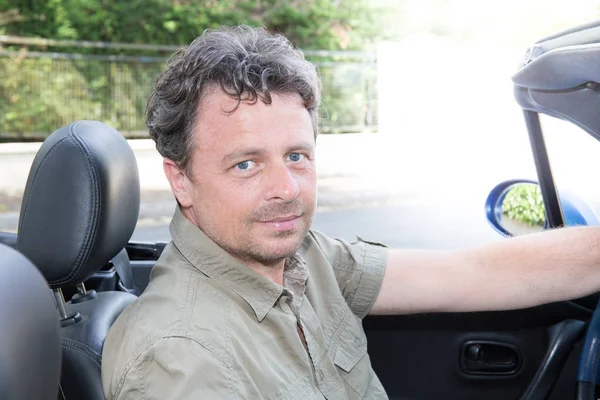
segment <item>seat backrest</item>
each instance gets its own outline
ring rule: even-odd
[[[108,125],[95,121],[78,121],[56,131],[43,143],[34,159],[24,192],[18,231],[17,248],[36,264],[56,293],[55,297],[62,298],[61,289],[78,285],[80,292],[61,308],[60,303],[63,349],[62,388],[66,399],[104,400],[101,382],[101,357],[103,344],[109,328],[119,315],[136,297],[132,294],[118,291],[106,292],[85,291],[82,283],[105,265],[126,246],[136,225],[139,211],[139,181],[137,164],[133,151],[122,135]]]
[[[61,346],[58,315],[57,315],[51,290],[42,275],[30,261],[17,251],[0,243],[0,399],[7,400],[55,400],[58,394],[61,365]]]

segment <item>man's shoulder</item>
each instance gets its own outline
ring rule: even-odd
[[[186,337],[194,340],[196,335],[200,330],[204,338],[213,330],[217,339],[219,331],[227,321],[227,311],[230,311],[232,301],[220,286],[197,270],[190,269],[186,271],[175,273],[161,270],[169,267],[157,263],[156,273],[144,293],[129,306],[117,319],[111,328],[107,340],[107,345],[118,344],[120,348],[127,344],[127,352],[137,353],[154,341],[170,337]]]
[[[306,258],[308,256],[316,256],[317,259],[325,260],[335,268],[345,268],[355,262],[361,263],[370,258],[383,258],[387,255],[388,249],[386,245],[378,242],[366,240],[357,235],[355,241],[349,241],[345,239],[331,236],[315,230],[310,230],[306,236],[300,249],[300,254]]]
[[[303,241],[299,250],[300,254],[312,253],[316,252],[323,253],[323,246],[327,247],[337,240],[317,230],[311,229],[305,236]]]
[[[141,357],[158,344],[173,340],[195,346],[199,344],[217,354],[226,352],[226,345],[222,339],[224,330],[231,329],[231,320],[239,306],[232,295],[221,285],[206,276],[193,266],[182,263],[173,264],[171,256],[161,258],[154,267],[149,285],[146,289],[117,319],[110,329],[104,346],[102,359],[103,381],[105,385],[114,380],[120,380],[130,367]]]
[[[309,266],[316,264],[321,264],[325,263],[334,266],[339,260],[341,256],[345,251],[344,242],[337,238],[334,238],[326,234],[316,230],[310,230],[304,239],[299,251],[300,255],[308,262]]]

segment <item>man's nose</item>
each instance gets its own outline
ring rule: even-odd
[[[300,187],[295,176],[286,164],[273,166],[270,170],[268,176],[268,181],[264,192],[266,200],[274,200],[279,199],[285,202],[290,202],[296,199],[300,193]]]

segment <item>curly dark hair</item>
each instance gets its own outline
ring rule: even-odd
[[[192,135],[194,123],[199,116],[199,103],[209,87],[218,87],[231,97],[238,100],[238,107],[241,101],[255,103],[260,100],[266,104],[272,103],[271,93],[282,94],[299,94],[311,118],[316,138],[318,131],[318,113],[321,85],[315,65],[306,60],[302,52],[294,47],[290,41],[280,34],[271,34],[265,29],[241,25],[234,27],[223,27],[213,30],[207,30],[193,41],[188,47],[175,53],[168,63],[166,71],[157,78],[154,91],[148,101],[146,116],[149,132],[160,154],[174,161],[181,169],[186,169],[191,157]]]

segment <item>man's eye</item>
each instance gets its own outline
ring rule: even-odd
[[[248,161],[239,162],[241,163],[236,164],[236,168],[239,170],[246,171],[250,169],[254,166],[254,162],[252,161],[246,160]]]
[[[290,153],[289,157],[290,161],[294,162],[298,162],[304,159],[305,156],[303,154],[297,153]]]

